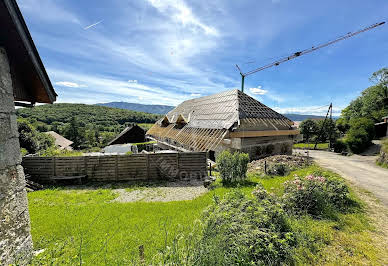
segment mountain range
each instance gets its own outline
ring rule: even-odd
[[[160,105],[150,105],[134,103],[124,102],[111,102],[107,103],[99,103],[96,105],[103,106],[123,109],[143,112],[155,114],[165,114],[172,110],[176,106]],[[302,114],[282,114],[291,120],[294,121],[302,121],[309,118],[314,119],[321,119],[325,117],[323,116],[310,115]]]

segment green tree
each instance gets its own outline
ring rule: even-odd
[[[85,130],[80,124],[78,120],[74,117],[72,117],[69,124],[65,127],[64,132],[64,136],[68,139],[72,141],[73,141],[73,146],[76,150],[77,149],[81,148],[85,141]]]
[[[333,142],[338,136],[339,135],[337,131],[336,130],[336,125],[334,121],[330,119],[325,119],[327,120],[321,120],[317,121],[317,125],[318,129],[317,137],[319,142],[324,142],[328,141]]]
[[[376,84],[365,89],[359,97],[351,102],[342,112],[342,117],[348,121],[353,118],[366,117],[376,122],[380,121],[382,117],[388,115],[388,68],[383,68],[378,71],[372,74],[370,80]]]
[[[360,153],[370,146],[372,141],[374,137],[374,124],[373,120],[366,118],[360,118],[356,119],[352,119],[350,122],[350,128],[347,133],[345,138],[345,142],[350,150],[355,153]]]
[[[340,117],[342,118],[337,119],[336,122],[336,127],[341,134],[344,134],[349,130],[350,126],[349,122],[344,118]]]
[[[305,119],[300,125],[300,131],[304,138],[308,141],[314,136],[316,136],[318,129],[317,123],[311,119]]]
[[[24,119],[18,119],[18,124],[19,140],[21,148],[25,149],[29,153],[33,154],[47,149],[50,147],[54,147],[55,140],[50,136],[46,134],[41,133],[34,128],[34,126]]]

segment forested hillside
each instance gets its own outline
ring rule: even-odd
[[[165,114],[174,109],[174,106],[162,105],[153,105],[141,104],[125,102],[111,102],[107,103],[100,103],[96,105],[124,109],[142,112],[157,114]]]
[[[127,126],[132,123],[154,123],[160,116],[155,114],[151,114],[121,109],[93,105],[60,103],[61,104],[45,105],[37,106],[33,108],[23,108],[17,110],[18,119],[29,123],[39,132],[54,131],[60,134],[74,142],[73,147],[79,149],[85,149],[93,147],[102,147],[117,134]]]

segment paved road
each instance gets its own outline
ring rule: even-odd
[[[361,156],[357,155],[349,156],[344,156],[329,152],[323,151],[309,151],[310,156],[314,158],[319,165],[334,171],[351,181],[355,184],[373,193],[386,206],[388,206],[388,170],[375,165],[376,156]],[[296,150],[296,152],[306,152],[304,151]]]

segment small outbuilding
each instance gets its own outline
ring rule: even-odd
[[[134,124],[127,127],[115,138],[107,144],[107,146],[112,145],[121,144],[136,143],[140,143],[145,142],[145,130],[139,126],[135,124]]]
[[[49,131],[45,133],[51,136],[55,139],[55,143],[56,147],[57,147],[61,150],[66,150],[71,151],[74,149],[70,146],[74,143],[73,142],[67,139],[61,135],[53,131]]]

